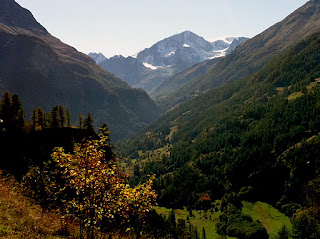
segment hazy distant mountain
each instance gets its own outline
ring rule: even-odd
[[[140,129],[159,116],[159,109],[144,91],[131,88],[127,83],[100,68],[90,57],[63,43],[58,39],[52,36],[37,22],[29,11],[21,7],[14,0],[0,0],[0,94],[7,90],[20,96],[26,110],[30,114],[33,108],[42,107],[48,112],[53,105],[62,105],[69,108],[73,117],[73,121],[77,122],[78,113],[86,114],[90,112],[93,116],[97,124],[107,122],[112,132],[113,139],[123,138]]]
[[[94,58],[94,61],[98,64],[99,64],[105,60],[108,59],[101,53],[89,53],[88,56],[90,56],[93,60]]]
[[[188,82],[193,79],[204,74],[220,61],[224,58],[222,57],[218,57],[216,58],[202,62],[191,67],[179,73],[169,77],[164,80],[159,87],[158,87],[151,93],[151,97],[155,99],[157,101],[162,103],[161,99],[165,98],[168,94],[170,94],[174,92],[180,88]],[[169,109],[164,101],[164,105],[160,105],[164,109]]]
[[[151,47],[147,48],[140,52],[135,56],[126,58],[122,56],[115,56],[103,61],[98,60],[98,54],[94,53],[89,54],[102,68],[113,73],[130,84],[131,86],[143,89],[150,93],[154,91],[165,79],[183,71],[201,62],[219,57],[224,56],[230,52],[229,47],[232,46],[232,49],[247,40],[247,38],[241,37],[233,37],[211,42],[207,41],[203,38],[189,31],[186,31],[162,40],[158,42]]]
[[[117,55],[110,58],[107,58],[103,61],[99,63],[96,61],[101,67],[113,73],[120,78],[125,80],[129,85],[133,86],[138,84],[139,83],[138,79],[139,79],[141,73],[147,71],[147,72],[152,70],[150,69],[145,67],[140,61],[135,58],[131,57],[124,57],[121,55]]]

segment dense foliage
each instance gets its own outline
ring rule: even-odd
[[[251,217],[243,214],[234,205],[230,204],[227,208],[224,213],[220,215],[219,219],[219,223],[216,224],[216,230],[218,234],[223,235],[227,235],[231,237],[236,237],[240,239],[265,239],[269,238],[266,230],[261,222],[256,221],[254,222]]]
[[[76,144],[72,154],[65,153],[63,148],[56,148],[52,155],[53,160],[57,163],[58,171],[62,173],[62,178],[65,182],[64,188],[52,181],[50,185],[55,191],[57,187],[59,191],[70,190],[74,191],[73,197],[62,198],[65,202],[66,212],[71,213],[80,220],[80,224],[85,230],[87,238],[95,238],[96,232],[112,231],[116,228],[123,227],[123,230],[132,228],[137,229],[143,222],[146,215],[152,208],[155,201],[156,195],[151,188],[152,184],[152,178],[146,183],[131,189],[125,182],[125,176],[118,168],[113,158],[105,158],[104,148],[108,147],[107,143],[109,140],[108,136],[104,134],[100,134],[100,139],[88,141],[81,144]],[[138,229],[137,233],[140,233]]]

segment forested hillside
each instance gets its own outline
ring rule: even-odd
[[[222,198],[232,198],[236,195],[242,199],[268,201],[290,216],[299,208],[308,210],[304,216],[311,215],[312,195],[317,191],[315,182],[319,179],[320,162],[319,157],[320,127],[319,102],[320,90],[319,86],[320,78],[320,34],[315,34],[291,48],[269,63],[260,71],[249,77],[215,89],[169,112],[148,127],[147,131],[120,145],[121,153],[138,159],[135,173],[139,175],[157,174],[155,185],[159,198],[159,204],[170,207],[199,206],[200,198],[207,193],[212,201]]]

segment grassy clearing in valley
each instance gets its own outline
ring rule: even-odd
[[[251,203],[247,202],[243,202],[243,207],[242,212],[247,215],[251,216],[254,221],[259,220],[264,226],[269,234],[271,239],[275,238],[282,226],[285,225],[288,230],[291,231],[292,227],[291,223],[289,218],[280,212],[272,206],[266,203],[261,202]],[[193,216],[191,218],[188,212],[185,207],[183,210],[179,209],[175,210],[176,219],[184,219],[188,223],[190,223],[197,228],[200,236],[202,236],[202,229],[204,226],[206,233],[206,237],[209,239],[215,239],[219,236],[215,230],[215,225],[218,221],[219,215],[222,213],[209,210],[207,212],[203,211],[199,211],[193,210],[192,212]],[[168,217],[171,210],[167,208],[161,207],[156,208],[157,213]],[[232,238],[231,236],[226,238]]]
[[[203,211],[199,211],[193,210],[192,212],[193,216],[191,218],[189,214],[189,213],[185,207],[183,210],[179,209],[176,209],[175,212],[176,220],[180,219],[184,219],[187,223],[191,223],[193,226],[197,227],[200,237],[202,236],[202,229],[204,226],[206,234],[206,238],[211,239],[215,239],[219,237],[220,236],[216,233],[215,226],[215,225],[218,221],[218,217],[219,219],[220,212],[213,212],[209,210],[207,212]],[[171,210],[163,207],[157,207],[156,210],[158,214],[161,214],[167,217],[168,217],[169,214]],[[226,238],[232,239],[232,237],[228,237]],[[189,215],[189,222],[187,219]]]
[[[287,229],[291,231],[292,226],[289,218],[280,212],[272,206],[266,203],[261,202],[251,203],[247,202],[243,202],[243,207],[242,211],[243,213],[251,216],[253,220],[259,220],[263,224],[267,231],[271,239],[276,238],[276,236],[283,225],[285,225]]]

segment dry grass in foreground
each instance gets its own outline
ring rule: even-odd
[[[73,225],[68,225],[69,232],[69,236],[64,236],[65,230],[64,224],[61,219],[60,214],[43,212],[40,207],[32,203],[29,199],[22,195],[21,189],[15,181],[8,177],[4,177],[0,171],[0,238],[76,238],[71,229]]]

